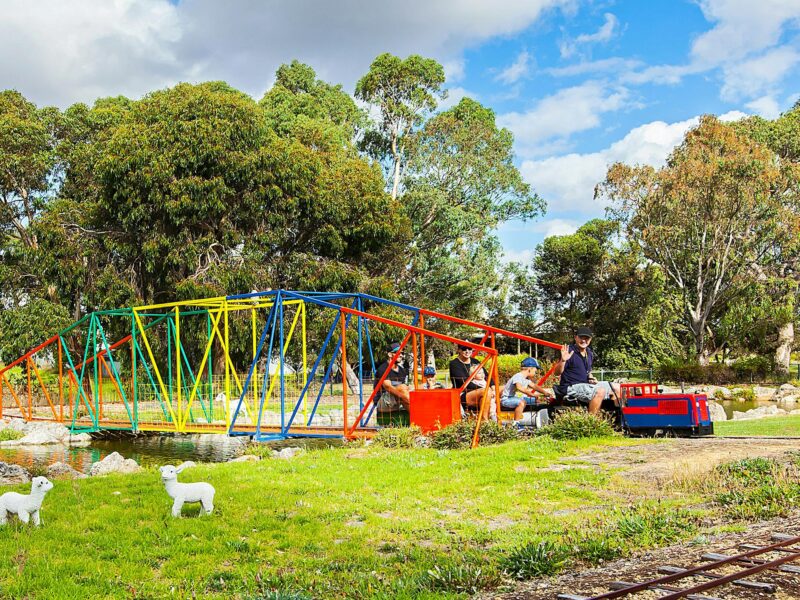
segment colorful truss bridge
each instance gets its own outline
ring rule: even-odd
[[[383,361],[385,343],[399,339],[402,353],[410,355],[412,422],[415,408],[444,404],[443,422],[460,418],[458,403],[459,390],[421,390],[421,366],[425,363],[426,347],[448,342],[471,346],[499,390],[497,336],[505,336],[536,345],[559,348],[555,343],[365,294],[276,290],[246,294],[93,312],[0,369],[0,415],[62,423],[74,432],[116,430],[249,435],[260,441],[298,436],[325,437],[370,437],[378,428],[381,416],[374,411],[381,380],[372,385],[376,364]],[[445,322],[469,331],[472,343],[437,331]]]

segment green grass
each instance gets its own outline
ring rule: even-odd
[[[777,417],[768,417],[761,419],[714,422],[715,434],[723,436],[775,436],[800,437],[800,415],[792,415]]]
[[[171,519],[169,500],[154,468],[137,475],[57,482],[42,508],[45,525],[37,531],[15,522],[0,532],[0,596],[11,598],[160,598],[165,597],[260,598],[272,593],[319,598],[461,598],[476,589],[498,585],[505,557],[526,544],[544,539],[566,544],[581,531],[581,558],[626,553],[631,547],[605,549],[603,540],[620,524],[621,514],[606,507],[611,503],[625,505],[630,489],[616,483],[612,472],[576,464],[571,469],[552,468],[564,455],[589,453],[605,445],[637,443],[626,440],[560,442],[544,437],[466,451],[391,450],[372,447],[340,448],[309,452],[293,459],[197,466],[181,474],[182,481],[208,480],[217,488],[215,515],[198,519],[196,506],[184,508],[185,518]]]

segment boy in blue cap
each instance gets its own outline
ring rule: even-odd
[[[441,382],[436,381],[436,371],[435,367],[431,366],[426,366],[423,372],[424,377],[425,381],[422,385],[422,389],[440,389],[444,387]]]
[[[505,384],[501,396],[501,407],[507,410],[514,410],[514,420],[520,422],[523,418],[524,411],[526,406],[533,406],[537,404],[537,394],[548,398],[552,395],[548,390],[535,383],[536,372],[540,365],[536,359],[527,356],[521,363],[521,369]]]

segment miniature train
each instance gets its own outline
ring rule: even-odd
[[[696,436],[713,435],[713,424],[710,418],[706,394],[680,393],[665,394],[658,391],[658,385],[654,383],[621,384],[622,392],[622,405],[619,410],[621,428],[627,433],[634,435],[646,435],[671,434],[681,436]]]

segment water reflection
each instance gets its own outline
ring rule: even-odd
[[[774,401],[766,400],[741,401],[743,400],[727,400],[720,402],[724,409],[728,418],[731,419],[734,411],[743,412],[763,406],[768,406],[773,405],[788,412],[796,409],[800,409],[800,403],[794,402]]]
[[[221,435],[153,435],[110,440],[93,440],[89,447],[67,447],[59,444],[43,446],[28,446],[13,448],[0,448],[0,461],[17,464],[26,468],[45,467],[56,462],[63,462],[80,471],[87,472],[93,463],[116,451],[126,458],[132,458],[143,466],[177,463],[188,460],[199,462],[223,462],[236,457],[250,438],[232,437]],[[270,442],[269,446],[278,449],[289,446],[315,448],[341,444],[341,440],[301,438]]]

